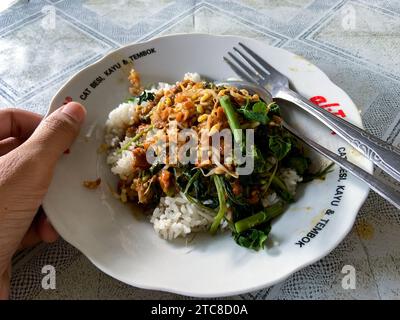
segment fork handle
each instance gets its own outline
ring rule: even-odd
[[[391,187],[381,181],[369,173],[352,163],[329,150],[312,140],[306,137],[298,132],[284,121],[283,126],[294,135],[312,148],[351,173],[360,179],[368,184],[370,188],[376,192],[395,206],[400,210],[400,193]]]
[[[372,135],[360,128],[343,119],[332,114],[324,109],[313,104],[299,94],[288,88],[282,88],[274,97],[292,102],[315,117],[331,129],[359,151],[376,165],[386,172],[391,176],[398,181],[400,181],[400,150],[388,143]]]

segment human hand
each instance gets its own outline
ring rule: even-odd
[[[79,103],[71,102],[57,110],[42,121],[41,116],[30,112],[16,109],[8,109],[0,110],[0,299],[8,298],[12,256],[20,248],[35,244],[40,241],[52,242],[57,239],[58,235],[51,225],[42,211],[38,210],[50,184],[56,163],[64,151],[68,149],[77,136],[81,125],[87,112]]]

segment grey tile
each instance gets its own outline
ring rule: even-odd
[[[4,11],[0,13],[0,31],[4,31],[8,28],[13,28],[14,23],[18,23],[27,19],[32,15],[40,11],[44,6],[50,4],[44,0],[21,0]]]
[[[374,68],[395,79],[400,80],[400,60],[398,56],[400,49],[400,39],[398,35],[398,30],[400,30],[400,16],[354,1],[350,1],[343,6],[337,7],[334,14],[327,16],[322,20],[317,23],[309,30],[300,37],[309,43],[349,59]],[[353,22],[349,23],[350,18]]]
[[[31,96],[51,83],[64,78],[97,59],[112,48],[111,44],[104,42],[77,28],[58,13],[54,25],[50,28],[43,12],[39,12],[28,21],[0,35],[0,58],[2,62],[0,66],[0,94],[12,102],[18,102]]]
[[[398,82],[383,75],[378,72],[373,71],[347,59],[325,51],[302,42],[294,40],[284,45],[284,48],[295,53],[305,57],[324,71],[332,81],[348,93],[357,106],[362,112],[362,116],[365,117],[364,124],[369,131],[383,137],[385,132],[390,126],[395,119],[395,115],[400,113],[400,90]]]
[[[0,109],[10,107],[12,104],[9,102],[4,98],[0,96]]]
[[[161,0],[156,2],[152,1],[140,0],[139,1],[125,0],[110,1],[104,0],[84,0],[82,3],[82,7],[91,11],[101,18],[109,21],[117,26],[128,30],[139,21],[143,20],[161,11],[170,4],[174,2],[174,0]]]
[[[295,37],[300,34],[321,17],[325,15],[336,5],[342,0],[273,0],[269,1],[259,0],[238,0],[234,1],[212,0],[207,2],[209,2],[228,12],[234,13],[239,17],[248,21],[252,21],[255,25],[266,28],[271,31],[278,33],[287,37]]]
[[[400,92],[386,92],[384,93],[380,93],[375,99],[371,101],[371,105],[368,109],[363,115],[363,120],[366,127],[370,128],[371,132],[375,135],[379,137],[383,137],[388,130],[388,124],[391,124],[396,118],[400,111],[399,104],[400,103],[399,94]]]
[[[288,39],[268,31],[261,27],[257,27],[250,22],[244,23],[236,19],[236,17],[226,12],[222,12],[216,8],[207,4],[203,4],[198,6],[195,10],[166,28],[163,28],[160,33],[154,32],[143,39],[147,39],[157,35],[180,33],[194,33],[222,34],[245,36],[264,41],[272,45],[280,45]]]
[[[384,10],[386,10],[394,12],[398,14],[400,14],[400,1],[386,0],[359,0],[360,2],[383,9]]]
[[[67,0],[55,5],[70,17],[73,17],[78,24],[80,23],[85,25],[108,38],[121,44],[124,44],[136,41],[152,31],[167,23],[171,20],[192,9],[196,3],[196,0],[184,0],[172,1],[168,0],[152,1],[144,1],[122,0],[111,2],[107,1],[79,0]]]
[[[4,98],[0,96],[0,108],[9,107],[19,108],[33,112],[43,115],[47,113],[51,101],[54,96],[57,92],[65,83],[65,79],[60,81],[52,83],[47,86],[42,90],[38,91],[35,95],[28,99],[23,99],[16,102],[9,102]]]
[[[42,115],[46,114],[48,110],[52,99],[59,89],[64,85],[64,81],[58,81],[60,82],[53,83],[44,89],[39,91],[36,95],[29,99],[21,101],[15,105],[15,107],[24,109],[29,111],[38,113]]]
[[[278,21],[285,17],[285,20],[290,21],[300,12],[304,11],[303,10],[314,2],[314,0],[271,0],[267,2],[262,0],[237,0],[236,2],[240,3],[253,9],[257,11],[261,15],[270,17],[273,19]]]

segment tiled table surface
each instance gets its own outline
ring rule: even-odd
[[[290,0],[184,1],[162,0],[145,1],[65,0],[22,0],[15,6],[0,14],[0,107],[15,106],[44,114],[51,98],[68,77],[113,49],[125,44],[148,39],[159,35],[182,32],[199,32],[215,34],[230,34],[248,36],[302,55],[320,67],[332,80],[349,94],[359,108],[367,130],[399,146],[400,138],[400,1],[378,0]],[[371,192],[359,215],[356,225],[346,239],[329,256],[299,272],[272,288],[236,297],[249,299],[310,298],[400,299],[400,212]],[[133,288],[112,279],[99,271],[73,247],[61,240],[52,246],[41,245],[16,257],[12,285],[12,298],[60,299],[67,298],[184,298],[176,295]],[[57,290],[41,290],[41,266],[52,263],[57,269]],[[346,263],[356,268],[357,282],[356,290],[344,290],[341,285],[342,277],[341,270]],[[378,169],[376,175],[386,178]]]

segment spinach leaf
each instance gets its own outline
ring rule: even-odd
[[[244,116],[245,119],[252,121],[256,121],[261,123],[262,124],[267,124],[270,120],[267,114],[267,106],[264,102],[260,101],[254,103],[250,109],[250,107],[248,101],[245,106],[241,107],[238,111],[240,113]]]
[[[274,102],[273,102],[268,105],[268,114],[269,116],[274,115],[280,116],[280,109],[279,105]]]
[[[207,210],[211,209],[215,209],[217,208],[219,204],[217,199],[210,199],[201,201],[193,197],[188,194],[185,194],[185,196],[189,202],[193,203],[202,208]]]
[[[239,176],[239,180],[242,186],[248,186],[259,185],[259,179],[260,181],[259,175],[255,174],[251,174],[249,175],[241,175]]]
[[[203,84],[204,82],[204,88],[209,89],[214,89],[218,87],[214,84],[216,83],[204,81]]]
[[[267,125],[259,125],[256,129],[254,135],[254,140],[255,144],[264,156],[268,153],[269,149],[268,140],[268,136],[270,135],[270,131]]]
[[[271,166],[270,165],[264,158],[262,154],[258,148],[254,145],[252,147],[252,156],[254,160],[254,171],[252,172],[259,173],[263,173],[269,170]]]
[[[231,204],[242,205],[246,205],[246,203],[242,195],[238,196],[236,196],[233,192],[231,185],[227,179],[224,179],[224,186],[226,194],[228,198],[228,202]]]
[[[280,197],[280,198],[289,203],[290,203],[294,202],[294,198],[293,196],[288,190],[285,184],[279,177],[275,176],[274,176],[271,184],[273,188]]]
[[[143,91],[143,92],[139,97],[138,105],[141,105],[142,102],[150,100],[153,101],[155,97],[154,93],[147,91]]]
[[[152,101],[153,101],[155,97],[154,93],[147,91],[143,91],[143,92],[140,96],[136,96],[131,98],[126,99],[125,102],[129,102],[136,103],[139,105],[141,105],[142,102],[151,100]]]
[[[284,164],[286,167],[295,169],[298,174],[302,176],[303,176],[308,169],[310,165],[310,159],[301,155],[297,155],[299,156],[289,156],[285,158]]]
[[[194,184],[199,176],[201,172],[200,170],[197,170],[194,175],[190,178],[184,190],[184,194],[186,194],[190,188],[192,184]]]
[[[199,170],[193,166],[189,165],[185,165],[177,170],[175,170],[176,182],[180,190],[184,193],[186,197],[189,201],[201,206],[209,209],[213,209],[217,208],[219,204],[217,194],[216,194],[214,185],[212,183],[211,177],[206,177],[201,174],[201,170]]]
[[[274,155],[278,160],[282,160],[289,152],[291,150],[292,144],[292,143],[289,137],[284,137],[277,135],[275,136],[270,136],[269,139],[269,148]]]
[[[160,161],[155,161],[149,169],[150,173],[153,175],[158,173],[164,166],[164,164],[159,162]]]
[[[220,224],[222,220],[225,216],[227,209],[228,209],[226,204],[225,193],[224,185],[221,177],[217,175],[213,175],[215,176],[212,176],[217,192],[219,204],[219,209],[217,214],[214,218],[214,220],[210,228],[210,232],[211,234],[215,234],[220,225]]]
[[[271,223],[266,223],[264,227],[260,229],[253,228],[245,231],[241,233],[233,233],[234,239],[238,245],[257,251],[265,247],[265,243],[267,239],[271,229]]]

